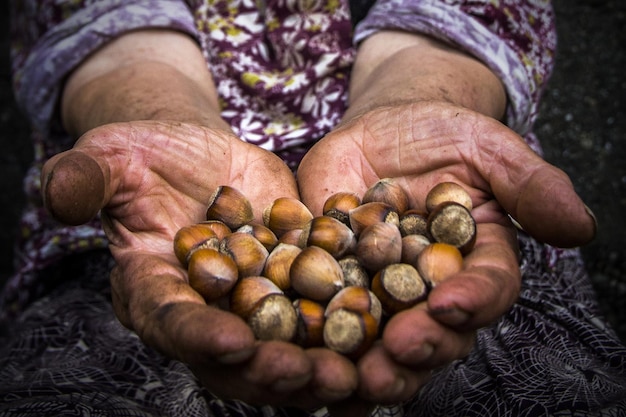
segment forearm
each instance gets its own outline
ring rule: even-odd
[[[476,59],[439,42],[425,36],[399,32],[379,32],[366,40],[360,45],[353,71],[350,88],[350,105],[345,119],[377,107],[416,101],[427,101],[436,100],[450,102],[479,112],[497,119],[502,119],[505,113],[506,99],[504,87],[498,78],[486,66]]]
[[[216,89],[200,50],[193,40],[181,33],[164,30],[147,30],[127,34],[112,42],[95,53],[72,73],[65,84],[61,104],[62,117],[65,128],[73,135],[78,136],[90,129],[107,123],[137,120],[170,120],[200,124],[208,127],[228,129],[228,125],[220,118]]]

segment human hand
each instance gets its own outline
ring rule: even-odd
[[[174,234],[183,226],[204,220],[210,194],[219,185],[230,185],[242,191],[251,201],[257,221],[261,221],[262,209],[280,196],[299,197],[293,174],[276,155],[242,141],[230,133],[189,124],[147,121],[104,125],[85,133],[72,150],[57,155],[44,166],[42,173],[42,188],[46,207],[57,219],[70,224],[79,224],[91,219],[101,207],[104,227],[117,265],[111,276],[114,309],[121,322],[136,332],[144,342],[171,357],[187,363],[207,388],[221,398],[238,398],[254,404],[291,404],[312,409],[349,394],[356,388],[356,368],[343,357],[324,349],[304,350],[292,344],[280,342],[258,342],[245,322],[234,315],[208,304],[188,284],[186,272],[173,253]]]
[[[494,119],[445,102],[416,102],[392,107],[382,107],[353,118],[328,135],[311,149],[300,165],[298,176],[301,197],[315,215],[319,215],[327,197],[338,191],[350,191],[362,195],[367,188],[381,178],[392,178],[409,193],[411,207],[424,209],[426,193],[438,182],[453,181],[462,185],[472,196],[474,207],[472,213],[477,223],[477,239],[474,248],[465,258],[463,270],[434,288],[426,302],[396,315],[386,325],[381,341],[358,361],[360,399],[374,403],[398,402],[410,398],[427,379],[427,371],[465,356],[472,347],[476,330],[492,322],[507,311],[517,298],[521,282],[516,234],[508,215],[516,219],[527,232],[539,240],[558,246],[576,246],[592,240],[596,224],[565,174],[536,155],[519,136]]]

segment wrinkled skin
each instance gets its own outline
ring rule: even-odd
[[[424,210],[426,193],[438,182],[453,181],[463,185],[472,196],[474,207],[472,213],[477,222],[477,242],[471,253],[465,257],[463,270],[435,288],[426,302],[394,316],[386,326],[381,343],[360,359],[357,365],[359,376],[359,395],[374,402],[394,402],[410,398],[424,381],[424,372],[466,355],[472,347],[476,330],[497,320],[516,300],[520,287],[520,277],[516,231],[507,214],[518,220],[524,229],[540,240],[560,246],[573,246],[587,243],[595,235],[595,223],[564,173],[541,159],[513,132],[497,121],[479,114],[447,103],[423,102],[374,110],[347,122],[314,146],[304,159],[297,174],[302,200],[318,215],[326,198],[337,191],[351,191],[361,195],[371,184],[382,178],[393,178],[409,193],[411,206]]]
[[[494,120],[446,103],[419,103],[375,110],[347,122],[320,142],[306,156],[298,172],[298,187],[290,170],[273,154],[248,144],[223,131],[170,122],[134,122],[105,125],[85,133],[72,150],[54,157],[45,165],[42,176],[46,208],[68,223],[81,223],[102,206],[105,228],[117,266],[112,274],[113,306],[121,322],[138,333],[142,340],[165,354],[189,364],[207,388],[223,398],[239,398],[254,404],[289,404],[312,409],[329,403],[336,414],[359,415],[375,403],[392,403],[410,398],[428,378],[429,370],[466,355],[472,346],[476,330],[499,318],[515,301],[520,285],[515,231],[506,214],[511,213],[532,235],[552,243],[570,246],[589,240],[594,232],[594,224],[564,173],[539,159],[519,137]],[[203,220],[209,195],[220,184],[235,186],[251,199],[258,221],[264,207],[279,196],[301,197],[316,215],[329,194],[341,190],[361,193],[376,180],[391,176],[409,192],[412,205],[423,208],[425,192],[437,182],[451,180],[464,184],[474,201],[479,236],[474,251],[467,257],[463,271],[435,289],[427,302],[395,316],[389,323],[380,342],[355,364],[328,349],[305,349],[283,342],[257,342],[243,320],[206,303],[188,284],[185,272],[172,252],[172,237],[181,226]]]

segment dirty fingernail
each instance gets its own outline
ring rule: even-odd
[[[288,378],[280,379],[272,384],[272,390],[277,393],[288,393],[299,389],[304,387],[309,381],[312,375],[307,374],[292,378]]]
[[[598,227],[598,221],[596,216],[589,206],[588,207],[585,203],[584,206],[587,213],[592,219],[594,223],[594,235],[597,231]]]
[[[464,324],[469,321],[471,317],[470,313],[467,312],[458,308],[453,307],[453,308],[440,309],[430,310],[430,314],[439,321],[451,326],[460,326]]]
[[[215,358],[217,361],[223,364],[235,364],[240,363],[246,360],[251,357],[254,352],[255,348],[250,348],[248,349],[243,349],[233,352],[221,355]]]

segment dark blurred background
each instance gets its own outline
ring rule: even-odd
[[[556,69],[546,93],[536,131],[545,146],[545,158],[569,174],[577,190],[599,218],[599,233],[595,242],[581,249],[604,313],[621,337],[626,340],[626,252],[624,239],[626,234],[626,126],[626,76],[626,3],[622,0],[554,0],[559,41]],[[17,221],[19,212],[24,200],[20,182],[32,157],[27,125],[13,101],[10,78],[7,1],[0,1],[0,26],[2,30],[0,44],[0,164],[0,276],[1,284],[12,271],[13,255],[12,242],[18,232]]]

